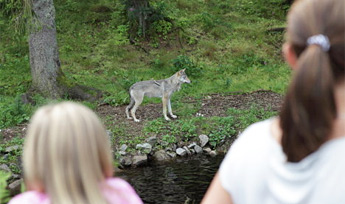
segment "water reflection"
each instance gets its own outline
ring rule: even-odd
[[[207,189],[223,158],[223,154],[222,156],[211,157],[201,156],[195,156],[191,158],[178,159],[173,162],[157,163],[152,163],[148,166],[144,167],[126,170],[117,175],[130,182],[145,203],[179,204],[182,203],[200,203],[201,200]]]

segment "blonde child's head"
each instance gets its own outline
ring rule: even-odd
[[[48,105],[40,108],[34,115],[31,120],[28,130],[23,152],[24,175],[28,189],[44,192],[49,195],[52,203],[62,203],[66,204],[79,203],[106,203],[101,193],[99,186],[104,179],[112,176],[113,171],[112,164],[112,159],[109,141],[104,127],[95,113],[85,106],[72,102],[64,102],[53,105]]]

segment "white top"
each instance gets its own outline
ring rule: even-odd
[[[222,163],[219,171],[221,183],[225,190],[231,194],[232,199],[235,204],[253,204],[257,203],[264,204],[345,204],[345,137],[331,140],[322,145],[319,150],[309,155],[301,161],[297,163],[293,163],[287,162],[281,146],[272,136],[270,128],[273,120],[269,119],[252,125],[246,129],[231,147],[228,153]]]

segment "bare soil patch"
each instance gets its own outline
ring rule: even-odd
[[[200,99],[197,100],[193,98],[184,98],[182,103],[201,103],[201,109],[197,112],[201,114],[205,117],[220,116],[226,116],[226,112],[229,108],[246,109],[250,108],[254,104],[258,107],[266,110],[277,111],[279,110],[282,102],[283,96],[271,91],[260,90],[249,93],[238,93],[216,94],[209,94]],[[125,112],[126,105],[116,107],[108,105],[101,105],[95,110],[102,119],[108,121],[113,121],[110,123],[106,123],[107,128],[113,125],[124,125],[126,130],[124,137],[130,137],[134,135],[142,134],[141,132],[143,127],[146,122],[162,117],[162,104],[147,104],[139,107],[137,114],[142,121],[139,123],[126,119]],[[2,138],[3,136],[3,143],[17,136],[24,137],[27,127],[27,123],[14,127],[1,130]]]

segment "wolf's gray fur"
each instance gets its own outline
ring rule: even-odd
[[[144,96],[151,97],[158,97],[162,98],[163,108],[163,115],[166,120],[170,120],[167,114],[167,107],[169,113],[172,118],[177,118],[177,116],[172,113],[171,104],[170,99],[172,94],[180,89],[182,83],[189,83],[191,82],[187,76],[184,69],[177,72],[172,76],[166,79],[158,80],[141,81],[136,83],[131,86],[129,90],[130,96],[130,104],[126,108],[126,113],[128,120],[133,118],[135,122],[141,121],[137,119],[135,113],[140,104],[142,103]],[[132,113],[130,118],[129,111]]]

